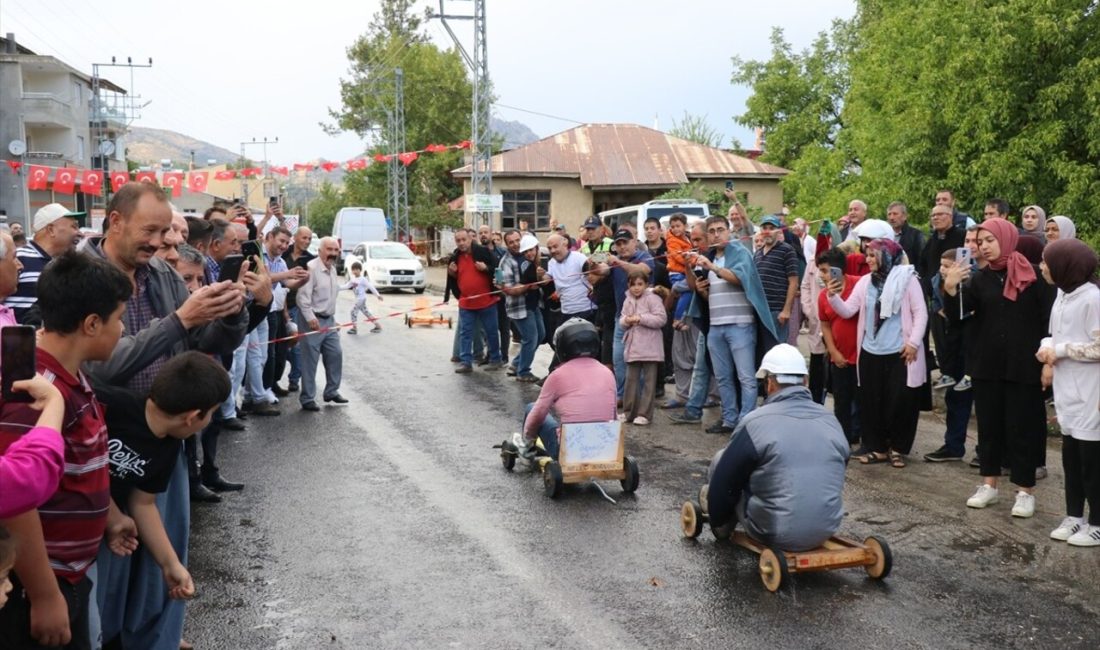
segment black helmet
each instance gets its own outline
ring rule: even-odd
[[[599,333],[596,327],[588,321],[578,317],[574,317],[566,321],[556,329],[553,341],[555,351],[562,364],[576,358],[586,357],[599,359],[601,350],[601,345]]]

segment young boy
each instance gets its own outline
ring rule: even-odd
[[[669,220],[669,227],[666,239],[667,255],[666,263],[669,276],[669,284],[673,285],[684,280],[686,271],[685,253],[692,249],[692,245],[686,231],[687,220],[685,215],[677,213],[671,216]],[[673,313],[674,327],[678,326],[682,320],[691,298],[691,293],[684,293],[679,296]]]
[[[109,263],[78,253],[69,253],[53,259],[38,280],[38,298],[43,324],[37,347],[37,371],[53,381],[66,403],[61,434],[64,440],[65,467],[58,490],[39,508],[0,522],[19,540],[12,581],[15,588],[9,603],[0,613],[0,637],[12,647],[59,646],[74,649],[91,648],[88,613],[91,583],[86,574],[94,562],[105,530],[110,503],[106,427],[102,410],[80,368],[84,362],[108,360],[123,331],[121,317],[133,288],[127,276]],[[32,427],[40,414],[28,404],[7,403],[0,406],[0,452]]]
[[[957,391],[967,390],[970,386],[970,379],[963,369],[961,333],[948,330],[943,337],[943,349],[940,353],[941,376],[933,386],[933,390],[940,390],[955,386]],[[951,248],[942,253],[939,273],[931,278],[932,293],[931,300],[932,313],[938,315],[943,321],[946,329],[947,318],[945,313],[941,287],[944,275],[956,266],[959,252],[966,249]],[[961,376],[961,381],[955,379]]]
[[[169,597],[176,599],[190,599],[194,594],[193,580],[170,542],[155,501],[156,495],[166,490],[180,455],[183,441],[208,425],[216,407],[226,400],[230,391],[229,375],[220,364],[202,353],[191,351],[172,357],[157,373],[147,397],[131,390],[115,386],[96,386],[96,394],[107,410],[112,508],[112,529],[117,521],[120,529],[136,530],[140,543],[136,555],[146,555],[160,567]],[[127,609],[141,606],[140,598],[129,589],[131,558],[117,557],[105,543],[100,549],[98,561],[97,595],[104,642],[110,642],[123,633],[123,623]],[[132,550],[137,540],[131,538],[127,546]],[[135,527],[128,526],[127,515],[133,520]],[[128,639],[122,638],[123,647],[129,647]]]
[[[368,291],[382,302],[383,300],[375,286],[362,272],[362,266],[360,262],[354,262],[351,267],[353,279],[340,288],[355,290],[356,301],[351,311],[350,317],[352,322],[352,326],[347,333],[353,336],[357,334],[357,316],[361,312],[368,321],[373,320],[374,326],[371,332],[379,334],[382,330],[379,320],[374,318],[366,305],[366,295]]]

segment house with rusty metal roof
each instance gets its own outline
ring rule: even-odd
[[[718,148],[703,145],[635,124],[586,124],[492,156],[491,163],[493,194],[502,194],[503,212],[492,219],[495,228],[512,228],[523,218],[535,231],[548,231],[551,218],[566,225],[570,233],[576,232],[585,218],[601,211],[643,203],[683,184],[698,181],[709,188],[722,191],[730,180],[744,203],[760,207],[766,212],[779,212],[783,203],[780,182],[788,170]],[[470,185],[471,165],[452,171],[455,177],[465,179],[465,194],[473,193]]]

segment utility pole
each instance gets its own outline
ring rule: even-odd
[[[278,136],[271,140],[264,136],[263,139],[258,141],[254,136],[250,142],[241,142],[241,164],[243,165],[247,159],[245,146],[261,145],[263,148],[263,176],[264,180],[260,182],[265,184],[268,182],[269,168],[267,156],[267,144],[278,144]],[[242,174],[241,176],[242,198],[243,203],[247,208],[248,202],[248,178]]]
[[[120,115],[127,129],[139,116],[137,111],[149,104],[148,102],[139,106],[137,102],[142,96],[133,94],[134,84],[134,69],[139,68],[151,68],[154,62],[149,57],[146,64],[134,64],[131,57],[127,57],[126,63],[118,63],[112,55],[110,63],[93,63],[92,88],[91,146],[95,148],[94,160],[100,164],[93,164],[92,168],[101,170],[104,187],[101,197],[91,196],[93,207],[105,207],[111,193],[108,159],[116,150],[117,142],[110,139],[110,130],[107,126],[107,118],[112,114]],[[100,68],[128,68],[130,72],[130,94],[111,92],[114,102],[111,108],[106,107]],[[122,133],[116,133],[116,139]]]
[[[473,4],[473,15],[448,15],[444,9],[445,0],[439,0],[439,12],[438,17],[473,74],[472,155],[471,189],[474,194],[490,195],[492,191],[491,162],[492,150],[490,122],[491,114],[491,91],[487,55],[486,22],[485,0],[470,0]],[[473,20],[474,26],[473,56],[468,53],[447,20]],[[478,212],[476,216],[477,225],[489,224],[496,230],[500,224],[492,224],[492,213]]]
[[[405,151],[406,140],[405,133],[404,93],[403,70],[399,68],[394,69],[394,110],[389,112],[391,133],[391,152],[389,164],[389,210],[393,223],[395,240],[401,241],[403,235],[411,242],[408,201],[407,168],[397,157]]]

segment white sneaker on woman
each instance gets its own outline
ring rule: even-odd
[[[974,495],[967,500],[966,505],[971,508],[984,508],[999,501],[998,489],[982,483],[978,488]]]
[[[1073,535],[1082,529],[1086,521],[1082,518],[1067,516],[1063,520],[1058,527],[1050,533],[1050,538],[1060,541],[1067,541]]]
[[[1035,511],[1035,500],[1034,496],[1021,490],[1017,493],[1015,503],[1011,511],[1012,517],[1025,518],[1029,518],[1033,516]]]
[[[1091,525],[1087,525],[1066,540],[1068,544],[1080,547],[1091,547],[1100,546],[1100,526]]]

